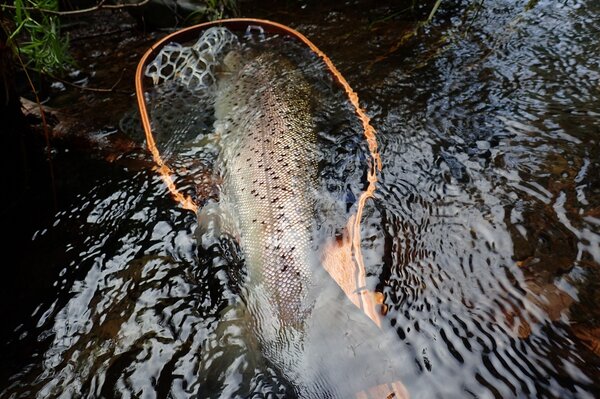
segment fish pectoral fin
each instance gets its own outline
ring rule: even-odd
[[[381,326],[381,322],[380,315],[382,314],[383,298],[383,294],[369,290],[365,287],[359,285],[359,269],[354,260],[352,249],[352,244],[348,234],[344,233],[340,239],[336,239],[326,243],[323,249],[321,261],[323,266],[328,273],[340,287],[353,304],[364,312],[377,326]]]
[[[205,246],[210,245],[223,237],[231,237],[235,242],[239,242],[239,232],[231,215],[226,206],[218,202],[209,202],[199,210],[197,215],[198,225],[196,231],[196,235],[199,245]]]
[[[220,203],[214,202],[210,202],[199,210],[197,216],[198,224],[196,230],[196,238],[200,257],[206,259],[210,259],[211,264],[215,258],[221,259],[225,263],[227,274],[229,278],[228,283],[229,288],[238,293],[244,278],[244,258],[241,251],[239,233],[233,219],[225,206]]]

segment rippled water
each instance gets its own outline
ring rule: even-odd
[[[391,308],[389,317],[415,359],[410,367],[420,377],[406,380],[410,391],[427,396],[584,397],[600,393],[598,346],[597,277],[600,257],[598,207],[598,175],[600,122],[598,118],[600,70],[596,52],[600,11],[592,2],[573,4],[543,2],[529,12],[516,10],[512,2],[494,2],[481,11],[467,34],[464,26],[444,32],[441,48],[419,45],[399,62],[400,68],[384,72],[376,85],[381,97],[399,100],[382,104],[379,115],[384,165],[382,186],[371,217],[374,257],[385,265],[380,280]]]
[[[413,39],[397,44],[410,25],[398,19],[379,19],[391,10],[374,8],[367,12],[351,3],[322,17],[308,14],[298,27],[326,51],[360,95],[377,128],[383,164],[376,198],[370,202],[363,222],[363,250],[371,284],[384,293],[388,310],[384,322],[397,333],[395,353],[403,361],[399,374],[412,397],[598,397],[600,390],[600,314],[598,310],[600,265],[600,64],[598,56],[600,6],[592,0],[561,2],[540,1],[527,11],[526,2],[496,1],[442,11],[434,23]],[[37,227],[20,264],[28,270],[7,292],[22,291],[19,302],[6,307],[7,323],[2,326],[0,397],[237,397],[253,392],[276,392],[290,397],[291,385],[275,367],[261,366],[255,375],[242,375],[253,364],[234,324],[235,310],[227,306],[238,296],[235,269],[238,250],[219,240],[198,252],[194,234],[195,215],[176,207],[155,172],[150,170],[89,173],[96,185],[79,193],[49,221]],[[221,345],[232,349],[228,357],[206,344],[221,327]],[[287,23],[289,15],[266,14]]]

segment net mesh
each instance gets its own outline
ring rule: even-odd
[[[194,142],[203,136],[212,132],[212,96],[218,76],[219,68],[227,52],[238,47],[239,39],[232,31],[222,27],[213,27],[206,30],[193,45],[184,45],[177,43],[170,43],[162,48],[158,54],[145,68],[145,75],[151,78],[154,84],[145,94],[154,139],[163,159],[177,170],[176,164],[182,161],[182,153]]]
[[[213,85],[216,81],[215,70],[220,61],[220,56],[229,48],[238,44],[238,39],[236,35],[226,28],[220,27],[212,27],[204,32],[197,42],[191,46],[184,46],[178,43],[171,43],[163,47],[155,59],[146,66],[145,75],[151,78],[155,84],[166,81],[177,81],[191,90],[205,89]]]

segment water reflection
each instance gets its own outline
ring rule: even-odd
[[[600,7],[593,1],[559,2],[541,1],[527,12],[522,3],[495,0],[479,9],[451,11],[466,14],[463,25],[434,24],[420,37],[363,70],[350,61],[360,56],[341,39],[365,44],[371,32],[357,31],[356,38],[340,34],[356,21],[342,15],[323,26],[306,22],[306,31],[332,47],[331,56],[363,96],[374,117],[384,163],[379,191],[366,212],[363,230],[365,260],[371,282],[385,293],[386,319],[398,335],[403,381],[413,397],[594,397],[600,390],[598,280],[600,257],[600,145],[600,72],[596,55],[600,22]],[[10,377],[0,385],[1,397],[154,397],[237,397],[253,391],[258,398],[270,392],[288,398],[294,390],[277,369],[248,356],[248,341],[240,342],[241,331],[225,321],[241,317],[229,305],[235,296],[235,248],[217,240],[198,251],[193,234],[195,216],[174,207],[157,177],[150,171],[104,181],[97,188],[74,199],[72,207],[57,214],[55,223],[40,228],[34,239],[34,248],[62,248],[46,262],[60,265],[56,279],[46,282],[50,293],[12,333],[5,347],[18,362],[3,366]],[[219,333],[230,352],[226,358],[218,346],[203,346]],[[370,54],[382,52],[377,41],[371,41]]]
[[[387,104],[380,113],[384,161],[383,184],[371,224],[382,261],[389,267],[389,274],[379,279],[386,289],[391,321],[414,354],[417,379],[409,379],[409,389],[426,397],[454,395],[462,391],[474,396],[585,396],[597,392],[600,368],[594,349],[598,343],[595,321],[582,322],[579,312],[594,315],[594,301],[584,304],[578,290],[590,286],[600,259],[597,222],[585,215],[596,210],[587,199],[597,195],[590,167],[597,171],[599,123],[594,110],[598,105],[598,64],[589,57],[598,33],[590,22],[599,18],[597,5],[570,5],[541,2],[529,13],[497,2],[485,8],[467,34],[461,26],[451,33],[449,43],[431,59],[428,52],[415,51],[402,61],[403,69],[389,72],[380,84],[383,95],[398,99],[408,90],[430,95],[397,105]]]

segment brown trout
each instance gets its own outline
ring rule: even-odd
[[[396,331],[379,329],[374,309],[367,312],[363,301],[366,289],[356,276],[364,271],[354,265],[361,234],[345,234],[342,247],[321,242],[315,234],[316,220],[318,161],[317,118],[321,129],[326,103],[312,100],[316,91],[298,66],[292,60],[273,50],[241,45],[236,35],[223,27],[214,27],[207,30],[193,46],[166,45],[145,71],[156,82],[165,81],[164,93],[178,98],[184,93],[192,92],[189,108],[184,102],[175,114],[183,114],[184,133],[198,134],[190,121],[214,101],[216,134],[203,137],[201,142],[219,150],[218,168],[221,187],[219,203],[206,205],[198,213],[198,243],[206,244],[222,237],[219,231],[230,233],[240,246],[245,263],[246,277],[242,285],[242,304],[235,304],[223,310],[218,323],[203,349],[203,374],[207,386],[222,384],[216,391],[222,398],[239,397],[232,390],[246,392],[238,379],[240,371],[253,381],[272,365],[293,387],[296,398],[371,398],[406,397],[404,389],[397,381],[402,362],[413,359],[400,359]],[[172,120],[167,118],[167,134],[175,131]],[[347,222],[356,230],[358,213]],[[285,44],[274,41],[272,48],[285,48]],[[350,100],[355,105],[355,95]]]
[[[266,358],[278,367],[297,388],[297,396],[306,398],[354,396],[373,386],[385,394],[365,397],[387,397],[391,392],[398,397],[405,397],[403,389],[380,384],[395,381],[393,375],[398,366],[383,353],[392,347],[378,328],[349,302],[339,287],[328,275],[315,252],[313,240],[317,186],[317,137],[312,100],[314,94],[312,88],[297,66],[283,56],[270,52],[243,54],[232,51],[223,62],[230,71],[220,81],[215,103],[216,130],[220,138],[220,162],[222,181],[221,202],[234,222],[245,261],[247,276],[244,286],[245,299],[251,318],[251,324]]]
[[[238,225],[241,247],[245,257],[247,276],[246,288],[250,291],[262,287],[275,316],[284,324],[300,328],[309,307],[307,296],[312,283],[312,267],[311,235],[313,230],[317,167],[316,131],[312,118],[310,99],[312,95],[310,87],[298,69],[289,60],[269,52],[254,57],[240,66],[241,61],[235,53],[230,53],[225,62],[234,70],[221,84],[216,101],[217,130],[221,137],[222,195]]]

